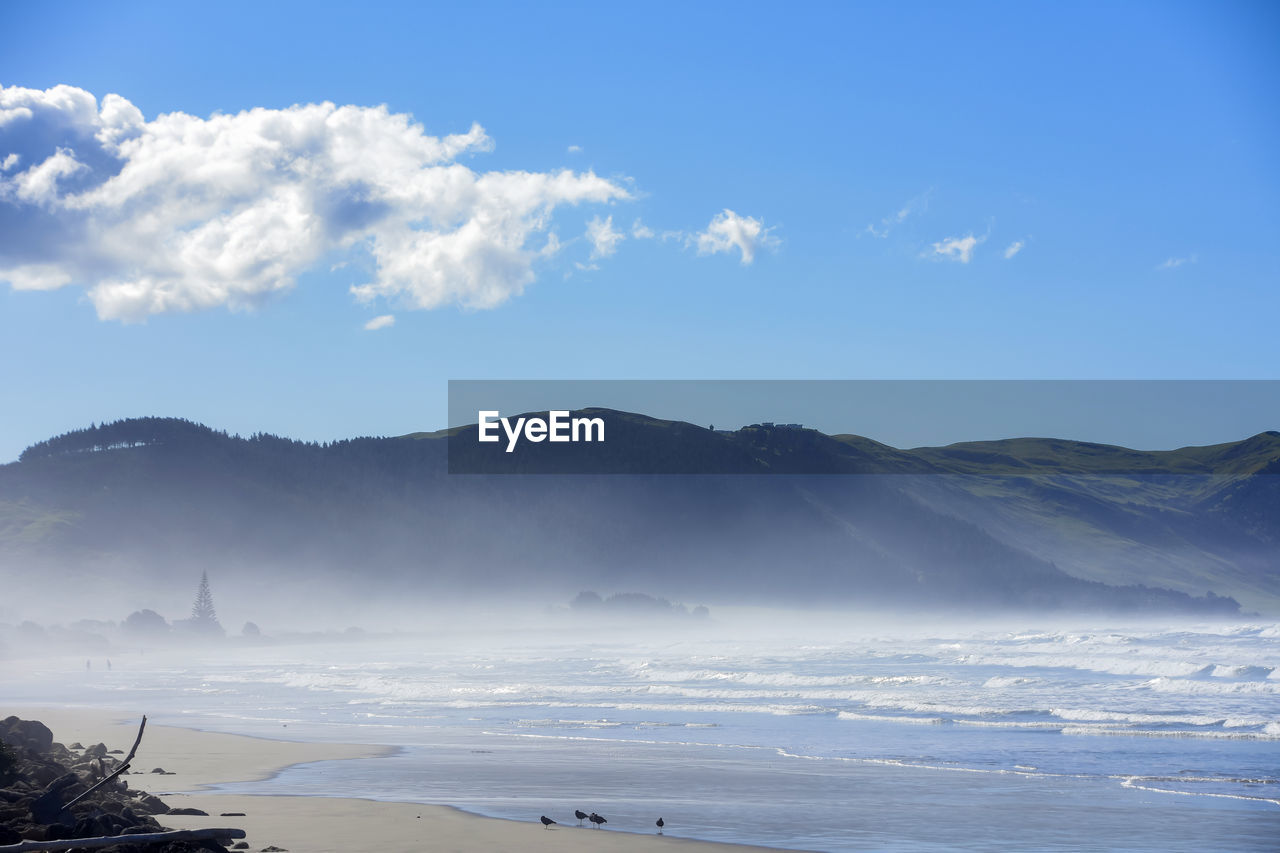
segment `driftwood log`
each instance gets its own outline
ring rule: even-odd
[[[26,841],[11,845],[0,846],[0,853],[28,853],[28,851],[48,851],[99,848],[122,844],[134,844],[163,843],[177,841],[200,841],[216,839],[242,839],[246,837],[245,830],[230,828],[205,828],[207,829],[181,830],[76,839],[66,839],[51,841]]]
[[[64,808],[69,808],[100,787],[116,778],[130,767],[130,763],[135,755],[143,735],[147,718],[143,715],[136,739],[131,749],[119,767],[109,775],[105,777],[81,794],[65,804]]]

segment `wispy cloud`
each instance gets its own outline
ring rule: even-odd
[[[533,268],[558,208],[630,199],[624,179],[604,179],[589,171],[475,171],[461,158],[490,150],[493,143],[479,124],[457,135],[431,136],[411,116],[385,108],[314,104],[201,117],[171,112],[148,121],[130,101],[112,93],[99,100],[83,89],[59,85],[51,89],[0,88],[0,152],[6,152],[0,172],[0,220],[20,227],[0,229],[0,279],[19,289],[52,289],[72,283],[83,285],[101,318],[136,322],[156,314],[222,307],[253,307],[293,287],[298,276],[335,250],[367,251],[374,263],[370,280],[351,289],[358,301],[388,300],[407,308],[431,308],[449,304],[490,309],[519,294],[534,278]]]
[[[1003,257],[1007,260],[1011,259],[1017,255],[1025,246],[1025,240],[1017,240],[1008,246],[1003,253]]]
[[[643,224],[640,219],[636,219],[633,224],[631,231],[632,237],[636,239],[651,239],[655,236],[655,232],[650,228]]]
[[[393,326],[395,322],[395,315],[387,314],[374,317],[364,324],[363,329],[369,331],[375,331]]]
[[[962,238],[950,237],[935,243],[923,254],[935,260],[947,260],[967,264],[971,259],[974,249],[985,240],[987,236],[977,237],[971,233]]]
[[[688,242],[696,246],[699,254],[714,254],[731,251],[736,247],[740,252],[740,258],[743,265],[751,265],[758,249],[776,247],[780,241],[770,233],[772,229],[766,229],[760,219],[748,216],[741,216],[727,208],[713,218],[706,229],[686,238]]]
[[[580,146],[575,144],[567,146],[567,153],[581,153],[584,149]]]
[[[882,218],[878,223],[869,223],[862,232],[881,239],[886,238],[893,229],[904,222],[913,215],[920,213],[927,209],[929,197],[932,192],[932,188],[906,202],[894,212]]]
[[[1184,265],[1196,263],[1198,259],[1195,253],[1185,257],[1170,257],[1156,267],[1157,270],[1169,270],[1176,269]]]
[[[591,259],[611,257],[616,251],[619,244],[625,239],[625,235],[613,228],[612,215],[602,221],[598,216],[590,221],[587,226],[586,236],[592,245]]]

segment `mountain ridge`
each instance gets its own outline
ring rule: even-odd
[[[154,581],[176,562],[202,561],[244,572],[268,571],[288,580],[314,573],[337,584],[378,590],[459,590],[481,582],[518,593],[555,586],[557,601],[581,588],[641,588],[676,598],[721,601],[958,603],[962,606],[1233,612],[1236,596],[1249,607],[1280,610],[1276,554],[1280,538],[1280,434],[1270,430],[1237,442],[1169,451],[1140,451],[1052,439],[1013,439],[901,450],[853,435],[757,425],[730,432],[621,412],[641,443],[633,446],[646,474],[544,474],[533,477],[449,475],[448,443],[475,426],[402,436],[309,443],[258,433],[245,439],[176,418],[132,419],[78,430],[31,445],[16,462],[0,467],[0,562],[38,566],[86,579],[121,570]],[[664,475],[691,460],[735,466],[733,475]],[[1122,473],[1098,475],[1117,459],[1129,467]]]

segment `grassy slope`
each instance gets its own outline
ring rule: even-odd
[[[626,413],[611,413],[611,442],[602,449],[646,471],[688,470],[690,466],[737,472],[933,472],[948,476],[818,477],[789,483],[785,478],[712,478],[699,484],[668,478],[642,482],[625,478],[501,478],[487,482],[441,476],[445,435],[466,435],[468,427],[391,439],[360,439],[324,448],[266,437],[244,440],[182,425],[171,444],[74,453],[75,437],[58,445],[60,452],[0,468],[0,551],[95,549],[104,542],[179,552],[193,534],[226,548],[354,563],[367,544],[389,542],[379,559],[389,563],[429,550],[436,562],[470,574],[490,555],[487,571],[547,547],[549,532],[566,552],[628,571],[660,572],[676,553],[768,583],[787,560],[799,559],[814,590],[842,582],[875,583],[888,571],[930,586],[946,585],[947,554],[967,553],[969,578],[1011,586],[1053,564],[1077,577],[1114,584],[1149,584],[1201,594],[1207,589],[1238,596],[1248,606],[1280,611],[1276,564],[1278,490],[1280,467],[1280,432],[1228,444],[1156,453],[1046,439],[1017,439],[902,451],[853,435],[827,436],[812,430],[743,429],[730,434]],[[503,537],[482,522],[496,507],[502,507]],[[1148,473],[1097,474],[1118,469]]]

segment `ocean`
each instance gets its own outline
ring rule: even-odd
[[[355,797],[446,804],[484,815],[536,822],[542,813],[572,826],[574,809],[603,814],[609,831],[653,833],[661,816],[667,835],[811,850],[1236,850],[1280,850],[1280,625],[1265,622],[1168,626],[1097,624],[933,624],[924,616],[879,621],[829,614],[782,620],[764,611],[735,611],[700,629],[676,623],[644,629],[560,626],[501,631],[431,631],[357,638],[337,635],[307,643],[113,652],[111,671],[101,662],[86,673],[83,658],[6,662],[0,685],[10,702],[136,709],[158,723],[281,739],[386,744],[400,748],[388,758],[297,765],[271,780],[222,786],[233,792]]]

